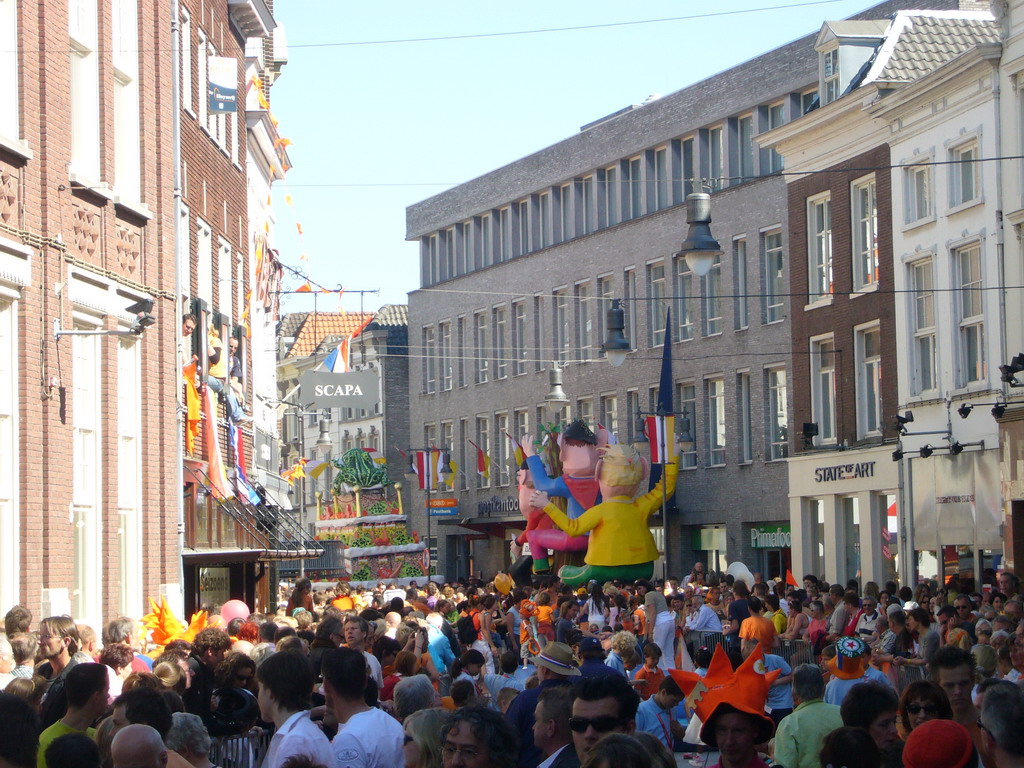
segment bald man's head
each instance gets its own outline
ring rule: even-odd
[[[148,725],[131,724],[118,731],[112,742],[112,756],[114,768],[165,768],[167,761],[167,750],[158,732]]]

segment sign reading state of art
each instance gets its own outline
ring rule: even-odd
[[[791,547],[792,543],[791,529],[789,524],[780,524],[755,527],[750,528],[751,542],[751,547],[757,549],[771,549]]]
[[[874,477],[876,461],[867,461],[854,463],[841,464],[825,467],[819,467],[814,470],[814,480],[818,483]]]
[[[372,409],[379,399],[379,381],[377,373],[373,371],[355,371],[343,373],[336,373],[319,371],[302,373],[299,380],[302,403],[311,403],[314,408],[357,408]]]

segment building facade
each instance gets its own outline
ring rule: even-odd
[[[780,155],[756,146],[754,136],[800,117],[817,97],[819,65],[812,38],[804,38],[680,91],[586,125],[579,134],[407,209],[407,237],[421,244],[421,289],[410,294],[411,369],[411,431],[424,445],[449,448],[460,469],[454,483],[460,513],[437,526],[440,565],[451,577],[493,572],[508,565],[508,540],[522,529],[506,434],[537,434],[539,425],[573,416],[608,427],[624,441],[638,439],[638,414],[655,409],[666,311],[672,308],[675,405],[696,441],[682,459],[682,472],[668,524],[668,573],[675,573],[699,559],[723,571],[729,561],[742,560],[769,576],[784,575],[791,564],[790,547],[758,547],[789,526],[786,461],[793,443],[791,424],[790,231],[786,224],[786,190]],[[725,253],[706,278],[697,278],[675,254],[686,231],[684,197],[701,189],[712,192],[712,228]],[[621,369],[610,368],[600,351],[607,307],[613,297],[625,300],[628,335],[635,350]],[[551,366],[560,366],[571,403],[566,413],[548,414],[543,407]],[[490,479],[476,472],[476,447],[490,455]],[[885,15],[908,4],[888,2],[867,13]],[[652,531],[664,552],[660,521],[652,519]],[[422,493],[411,514],[425,516]]]
[[[174,78],[169,55],[140,55],[140,51],[171,51],[168,5],[101,0],[43,4],[6,0],[0,4],[0,375],[6,383],[0,396],[0,611],[21,602],[37,616],[69,614],[96,627],[110,616],[142,614],[147,596],[181,594],[175,509],[179,491],[174,478],[175,410],[174,370],[176,325],[172,189],[171,92],[164,85]]]
[[[904,581],[940,575],[935,556],[956,551],[966,561],[944,575],[974,576],[979,542],[990,548],[997,510],[994,455],[984,452],[984,436],[992,446],[994,427],[980,422],[966,428],[950,420],[962,400],[995,393],[984,362],[999,345],[998,321],[987,315],[981,284],[995,278],[995,254],[985,255],[984,234],[998,228],[994,208],[986,210],[979,192],[985,172],[977,160],[982,135],[990,135],[994,117],[990,97],[994,32],[991,16],[982,10],[904,11],[887,20],[825,23],[814,45],[820,59],[819,108],[759,140],[783,153],[791,173],[789,226],[793,235],[792,293],[807,299],[793,320],[794,420],[801,425],[801,445],[789,463],[796,570],[841,582],[854,577],[881,582],[899,574]]]

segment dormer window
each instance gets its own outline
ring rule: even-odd
[[[841,85],[839,67],[839,51],[837,47],[821,54],[822,68],[822,105],[828,104],[837,99],[841,93]]]

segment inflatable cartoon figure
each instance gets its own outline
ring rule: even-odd
[[[658,555],[656,544],[648,526],[648,518],[662,503],[662,484],[666,483],[666,495],[674,494],[677,471],[677,458],[674,444],[670,449],[672,462],[666,466],[661,480],[650,492],[638,498],[633,498],[646,474],[646,463],[632,446],[617,444],[605,448],[596,468],[603,501],[574,519],[549,502],[548,494],[538,489],[531,497],[531,504],[541,507],[560,529],[573,536],[591,533],[583,567],[564,565],[557,574],[563,582],[572,586],[582,585],[593,579],[601,583],[614,579],[630,581],[652,577],[654,561]]]
[[[522,445],[534,487],[550,496],[565,497],[568,502],[568,516],[574,519],[598,502],[599,490],[596,474],[599,446],[608,444],[608,432],[601,427],[596,435],[582,420],[576,420],[568,425],[558,438],[559,454],[562,472],[560,477],[549,477],[542,460],[535,453],[531,436],[524,436]]]
[[[587,550],[588,536],[572,536],[557,528],[552,520],[541,508],[532,505],[531,498],[535,489],[527,465],[525,461],[518,473],[520,507],[527,520],[527,526],[524,532],[517,537],[516,542],[521,546],[528,541],[533,561],[533,573],[542,573],[550,569],[549,561],[550,551],[583,551]],[[539,457],[534,457],[539,462]]]

